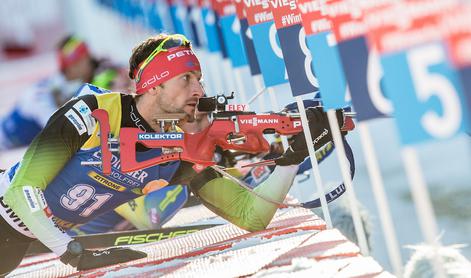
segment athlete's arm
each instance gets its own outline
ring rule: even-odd
[[[263,229],[268,225],[276,211],[278,206],[259,197],[235,183],[237,182],[219,176],[213,169],[207,169],[191,180],[190,186],[195,195],[199,196],[204,204],[212,211],[236,225],[250,231],[254,231]],[[299,133],[293,137],[293,141],[288,149],[281,157],[276,160],[277,166],[267,179],[253,190],[260,195],[281,203],[286,196],[298,171],[298,166],[308,155],[307,147],[305,137],[303,133]],[[311,139],[315,149],[319,149],[332,140],[326,113],[319,107],[306,109],[306,113],[309,121],[309,128],[311,131]],[[338,118],[343,119],[343,115],[339,112]],[[343,120],[338,124],[343,126]]]
[[[213,169],[207,169],[192,179],[190,186],[192,190],[210,210],[234,224],[249,231],[255,231],[265,229],[270,222],[278,207],[277,205],[260,198],[240,186],[233,181],[219,176]],[[292,184],[298,169],[296,164],[291,166],[277,166],[271,175],[253,190],[260,195],[282,203]]]
[[[46,206],[42,192],[57,175],[69,160],[89,137],[93,126],[93,121],[85,106],[91,111],[97,108],[97,102],[94,96],[86,96],[71,100],[62,107],[51,117],[43,131],[34,139],[24,156],[8,190],[5,194],[5,201],[20,218],[32,233],[43,243],[59,256],[66,251],[67,245],[72,239],[59,228],[52,220]]]

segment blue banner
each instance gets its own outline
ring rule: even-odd
[[[450,67],[446,57],[446,51],[442,44],[434,43],[413,48],[406,51],[392,54],[381,57],[381,63],[383,67],[385,88],[393,103],[395,109],[394,113],[399,129],[402,144],[414,144],[435,139],[446,139],[466,130],[468,115],[462,88],[456,71]]]
[[[350,92],[353,105],[357,113],[357,120],[360,121],[381,117],[388,116],[392,113],[392,106],[384,94],[382,89],[381,66],[378,60],[370,60],[372,57],[368,49],[365,37],[360,37],[338,43],[338,48],[345,76]]]
[[[158,11],[158,5],[156,4],[152,5],[150,5],[145,15],[146,19],[147,18],[149,26],[154,30],[158,31],[159,32],[163,30],[164,28],[164,26],[161,18]]]
[[[177,33],[185,35],[186,37],[192,41],[194,36],[193,35],[190,29],[190,24],[189,17],[187,11],[187,7],[181,4],[177,4],[179,5],[171,5],[170,8],[170,13],[175,31]]]
[[[158,12],[158,5],[161,4],[157,1],[153,1],[139,2],[127,0],[118,1],[114,0],[96,0],[96,2],[107,7],[112,9],[116,12],[130,20],[137,22],[146,27],[152,28],[153,30],[160,31],[164,29],[163,23],[160,16]]]
[[[469,67],[459,69],[458,73],[460,78],[466,100],[466,105],[470,110],[471,108],[471,66],[467,66]],[[471,134],[471,113],[470,111],[468,114],[468,122],[470,126],[468,126],[467,132]]]
[[[247,59],[240,32],[240,24],[238,19],[235,14],[226,16],[220,18],[220,22],[221,24],[223,37],[227,50],[229,58],[231,59],[232,65],[235,68],[247,65]]]
[[[144,3],[133,1],[129,1],[129,13],[130,11],[129,17],[135,22],[146,28],[151,29],[158,30],[162,29],[162,24],[159,16],[156,10],[156,4],[149,2],[142,2]]]
[[[221,48],[218,37],[216,23],[216,16],[214,11],[208,8],[204,7],[201,10],[202,14],[204,27],[206,35],[207,43],[208,43],[207,48],[209,52],[217,52],[221,50]]]
[[[328,109],[335,109],[344,107],[350,105],[350,101],[347,101],[347,85],[336,44],[330,45],[329,40],[334,40],[332,32],[328,31],[306,37],[308,49],[309,48],[312,54],[312,64],[317,78],[319,82],[319,88],[323,104]]]
[[[114,2],[116,1],[113,0],[97,0],[96,2],[106,7],[110,8],[114,8],[115,4]]]
[[[137,9],[137,6],[132,4],[131,1],[127,0],[123,0],[125,1],[113,1],[113,8],[129,20],[130,20],[134,19],[139,12]]]
[[[256,55],[254,44],[252,38],[252,34],[248,24],[248,20],[246,19],[242,19],[240,20],[241,30],[241,34],[247,59],[249,64],[251,75],[257,75],[261,73],[260,67],[257,56]]]
[[[274,22],[265,22],[250,27],[251,32],[253,35],[253,42],[258,59],[265,86],[269,87],[274,86],[288,82],[288,77],[286,71],[281,49],[279,45],[279,41]]]
[[[293,96],[297,96],[312,93],[318,91],[318,83],[317,79],[314,75],[312,68],[312,56],[306,44],[306,37],[302,25],[298,24],[283,28],[277,30],[285,63],[290,85]]]
[[[202,46],[201,37],[200,39],[197,25],[198,26],[202,24],[198,19],[201,18],[196,14],[200,13],[199,8],[194,6],[188,6],[187,11],[188,16],[189,20],[189,26],[190,32],[192,35],[191,41],[192,41],[193,46],[200,48]]]
[[[224,41],[222,33],[222,28],[220,20],[220,16],[216,13],[215,12],[216,27],[216,31],[218,42],[219,40],[221,54],[223,58],[228,58],[227,48]]]

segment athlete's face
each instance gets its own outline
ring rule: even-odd
[[[197,71],[191,71],[178,75],[171,79],[163,83],[161,87],[159,87],[158,98],[157,102],[159,113],[185,113],[189,122],[195,121],[195,111],[198,101],[204,94],[203,88],[200,82],[202,77],[201,72]]]
[[[80,80],[83,82],[91,82],[92,76],[93,78],[93,73],[94,69],[92,59],[88,56],[82,58],[73,64],[69,66],[64,70],[64,74],[68,80]]]

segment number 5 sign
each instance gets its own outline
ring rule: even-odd
[[[395,113],[401,135],[402,144],[412,144],[433,139],[445,139],[465,130],[467,123],[466,117],[467,113],[462,89],[456,72],[450,65],[447,59],[447,54],[442,42],[432,42],[394,53],[383,55],[381,61],[385,76],[385,85],[388,95],[394,103]],[[383,51],[387,51],[387,46],[383,44]]]

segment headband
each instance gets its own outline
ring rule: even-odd
[[[139,70],[143,65],[141,64],[135,72],[136,92],[138,94],[142,94],[146,92],[150,89],[159,85],[180,74],[191,71],[201,71],[200,64],[194,52],[189,47],[182,46],[178,47],[175,47],[157,54],[144,68],[139,76],[136,76]]]
[[[61,71],[68,67],[72,65],[84,57],[90,55],[87,45],[82,41],[75,39],[71,39],[59,50],[58,55],[59,64]]]

